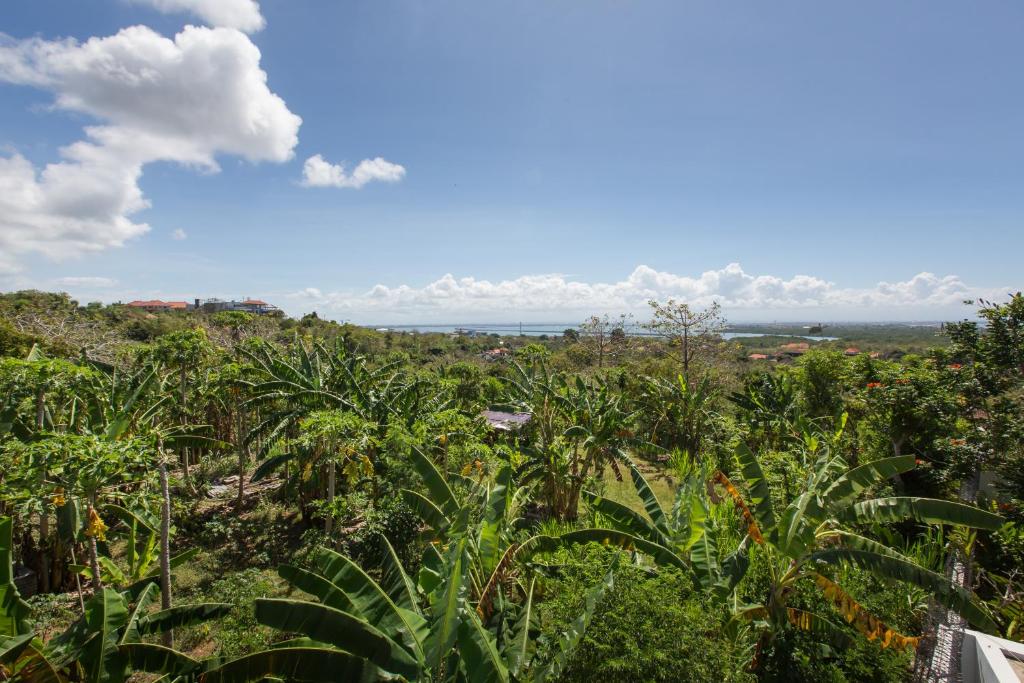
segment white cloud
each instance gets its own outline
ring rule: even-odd
[[[146,4],[166,14],[181,12],[193,14],[212,26],[234,28],[247,33],[257,32],[264,28],[265,20],[261,14],[259,4],[254,0],[131,0],[138,4]]]
[[[372,159],[365,159],[358,164],[351,174],[347,174],[342,164],[332,164],[323,159],[322,155],[318,154],[307,159],[304,164],[302,185],[310,187],[360,188],[371,181],[398,182],[404,177],[406,170],[403,166],[388,161],[380,157]]]
[[[657,271],[645,265],[638,266],[627,278],[613,282],[579,282],[558,274],[530,275],[498,282],[448,274],[422,287],[377,285],[364,293],[327,292],[311,287],[289,296],[297,308],[315,306],[346,318],[371,322],[466,322],[514,318],[570,321],[594,313],[629,312],[644,314],[647,300],[673,298],[703,307],[716,301],[739,319],[772,319],[781,313],[789,319],[822,314],[860,319],[888,316],[898,319],[941,317],[960,311],[963,299],[982,296],[998,299],[1005,291],[970,286],[954,275],[942,277],[923,272],[904,282],[881,282],[870,288],[845,288],[815,276],[799,275],[790,278],[746,273],[739,264],[733,263],[719,270],[709,270],[695,277]]]
[[[93,276],[71,276],[59,278],[56,282],[58,286],[65,287],[91,289],[99,289],[110,288],[116,285],[118,281],[112,278]]]
[[[183,229],[178,228],[172,231],[171,236],[173,240],[180,241],[187,239],[188,235]]]
[[[171,40],[144,26],[134,26],[109,37],[91,38],[82,44],[72,39],[50,41],[37,38],[16,41],[0,34],[0,80],[53,91],[55,108],[86,114],[105,123],[85,128],[86,139],[61,149],[62,160],[38,168],[18,153],[0,158],[0,271],[18,268],[16,255],[35,252],[58,259],[117,246],[148,231],[149,226],[130,217],[149,206],[138,183],[146,164],[158,161],[174,162],[218,172],[217,155],[230,153],[252,161],[284,162],[292,158],[301,121],[267,85],[259,50],[244,34],[232,29],[187,26]]]

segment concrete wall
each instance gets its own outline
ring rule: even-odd
[[[963,683],[1020,683],[1020,680],[1010,665],[1005,652],[1016,654],[1019,658],[1024,659],[1024,644],[998,638],[970,630],[965,630],[961,654],[961,675]]]

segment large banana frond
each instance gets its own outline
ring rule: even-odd
[[[405,571],[393,547],[386,537],[381,536],[381,541],[385,550],[380,584],[395,605],[400,608],[415,613],[419,612],[417,601],[416,587],[414,583]]]
[[[750,556],[749,552],[750,536],[745,536],[735,551],[728,556],[721,562],[720,577],[711,589],[715,596],[723,600],[731,595],[745,575],[750,565]]]
[[[138,632],[142,635],[152,635],[218,618],[227,614],[232,608],[232,604],[222,603],[201,603],[203,604],[185,605],[162,610],[140,618],[137,622]]]
[[[129,616],[127,602],[121,594],[111,588],[104,588],[86,602],[82,624],[85,628],[85,637],[91,638],[83,650],[80,659],[89,679],[98,683],[118,683],[124,680],[126,661],[118,649],[120,630],[127,625]],[[78,634],[77,630],[73,625],[71,632]]]
[[[657,529],[662,535],[667,537],[670,532],[667,518],[661,505],[649,484],[635,464],[631,460],[627,460],[634,486],[643,504],[648,515]]]
[[[721,568],[719,564],[717,544],[713,536],[704,532],[691,547],[689,556],[694,576],[700,587],[704,589],[711,589],[721,578]]]
[[[449,519],[440,508],[427,498],[417,492],[406,489],[402,489],[400,493],[405,503],[415,511],[418,516],[436,532],[442,533],[448,528],[451,523]]]
[[[324,576],[343,592],[352,604],[353,614],[360,616],[397,640],[410,652],[421,653],[426,623],[418,614],[399,608],[384,590],[357,565],[348,558],[333,551],[321,548],[315,558]]]
[[[410,452],[411,463],[423,480],[434,502],[446,515],[450,517],[457,513],[460,506],[446,480],[430,458],[419,449],[414,447]]]
[[[904,521],[910,519],[925,523],[958,525],[991,530],[998,530],[1004,522],[1002,517],[976,507],[957,502],[936,499],[913,497],[889,497],[869,500],[854,504],[839,511],[837,516],[844,521],[868,523]]]
[[[746,444],[741,441],[736,445],[735,456],[744,480],[750,493],[750,505],[762,533],[770,533],[775,527],[775,516],[768,482],[755,455]]]
[[[448,551],[448,560],[445,564],[446,575],[442,576],[442,581],[432,597],[433,606],[429,633],[424,644],[424,658],[430,668],[437,669],[445,659],[457,640],[459,628],[467,610],[468,596],[468,588],[466,578],[469,563],[465,550],[465,540],[460,540],[452,544]]]
[[[364,620],[345,612],[323,605],[303,601],[278,599],[257,599],[255,607],[255,617],[261,623],[285,632],[301,633],[317,641],[327,643],[368,660],[386,670],[410,678],[418,677],[421,666],[415,657],[401,645]]]
[[[938,602],[957,612],[979,630],[995,631],[996,627],[987,611],[975,601],[970,593],[964,589],[953,585],[943,576],[919,566],[909,561],[869,551],[850,548],[833,548],[811,554],[808,558],[810,562],[819,561],[830,563],[848,562],[882,578],[902,581],[916,585],[932,593]]]
[[[32,632],[16,636],[0,636],[0,666],[8,666],[14,663],[19,657],[29,646],[35,636]]]
[[[201,662],[173,649],[154,644],[133,642],[120,645],[119,652],[127,661],[133,671],[167,675],[172,677],[188,675],[201,669]]]
[[[822,590],[826,598],[833,602],[842,616],[869,640],[878,640],[882,648],[892,647],[898,650],[917,647],[919,639],[915,637],[907,637],[896,632],[871,614],[857,602],[838,585],[821,575],[815,575],[815,581]]]
[[[534,639],[530,637],[536,615],[533,603],[536,578],[531,578],[524,600],[520,608],[519,616],[511,631],[511,635],[503,650],[507,667],[512,676],[518,677],[520,673],[528,665],[534,650]]]
[[[911,456],[896,456],[877,460],[855,467],[836,479],[822,496],[826,509],[835,510],[845,503],[852,499],[865,489],[883,482],[890,477],[909,471],[915,467],[915,458]]]
[[[321,648],[292,647],[267,650],[255,653],[230,661],[199,676],[200,683],[247,683],[273,679],[303,683],[334,683],[338,681],[377,681],[377,667],[363,658],[345,652]]]
[[[602,497],[585,490],[582,495],[589,505],[611,521],[617,529],[659,544],[667,544],[667,538],[652,524],[630,508],[620,503]]]
[[[278,574],[296,588],[315,597],[323,604],[346,612],[352,609],[352,604],[344,592],[323,576],[301,568],[286,564],[278,566]]]
[[[814,526],[818,521],[813,519],[816,508],[816,495],[811,491],[805,491],[787,506],[779,523],[776,541],[779,548],[791,557],[799,557],[814,540]]]
[[[470,683],[507,683],[509,676],[507,668],[499,653],[492,633],[485,628],[475,612],[468,611],[459,626],[457,637],[460,657],[466,681]]]

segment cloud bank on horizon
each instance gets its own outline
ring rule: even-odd
[[[401,323],[466,322],[513,318],[534,321],[564,321],[602,313],[643,313],[650,299],[663,301],[672,298],[703,307],[717,301],[729,312],[742,313],[749,319],[785,314],[794,319],[824,311],[851,319],[876,318],[883,311],[897,319],[925,319],[932,313],[936,318],[951,315],[962,316],[962,301],[975,298],[999,298],[1007,293],[1004,289],[973,287],[954,275],[940,276],[924,272],[900,282],[880,282],[869,288],[845,288],[815,276],[801,275],[786,279],[772,275],[749,275],[737,262],[720,269],[707,271],[695,277],[675,274],[639,265],[624,279],[614,282],[580,282],[559,274],[528,275],[497,282],[471,277],[456,278],[450,273],[422,287],[377,285],[365,293],[328,292],[312,287],[286,295],[285,309],[297,311],[315,310],[358,322]]]
[[[131,217],[151,206],[138,182],[147,163],[172,162],[213,174],[220,170],[216,157],[229,154],[253,162],[285,163],[293,158],[302,121],[268,85],[259,50],[246,33],[258,31],[266,24],[255,0],[133,0],[166,13],[188,11],[212,26],[186,26],[171,39],[143,25],[127,27],[112,36],[75,40],[15,39],[0,32],[0,81],[52,92],[54,109],[90,117],[101,123],[84,127],[84,139],[60,148],[61,159],[39,168],[17,151],[0,155],[0,275],[21,271],[19,256],[36,253],[57,261],[121,246],[149,232],[152,226]],[[350,176],[317,155],[306,162],[304,184],[357,188],[377,179],[392,182],[402,179],[406,169],[380,158],[362,161]],[[316,158],[321,164],[311,176],[310,165]]]

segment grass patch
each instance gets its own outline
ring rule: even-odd
[[[623,481],[618,481],[611,469],[606,469],[601,484],[603,488],[601,495],[609,499],[623,504],[640,513],[645,515],[645,508],[634,486],[628,471],[623,471]],[[653,466],[649,467],[645,466],[642,471],[652,490],[664,509],[671,510],[678,486],[676,479],[664,468],[653,470]]]

